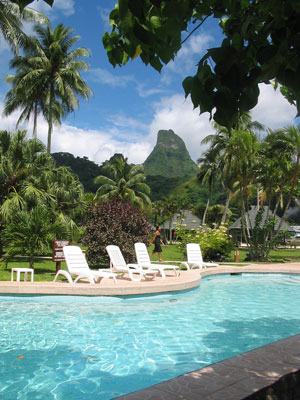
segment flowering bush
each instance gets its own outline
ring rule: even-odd
[[[197,243],[200,245],[202,253],[204,260],[215,260],[219,261],[224,259],[225,257],[229,256],[230,251],[234,249],[234,245],[229,236],[227,232],[227,228],[225,226],[221,226],[218,228],[212,228],[205,226],[203,226],[198,229],[188,230],[182,225],[178,226],[176,231],[179,241],[178,246],[183,255],[186,257],[186,243]]]
[[[93,205],[89,208],[85,224],[86,230],[82,240],[84,244],[88,246],[87,255],[88,262],[92,265],[99,265],[108,264],[109,260],[106,250],[106,245],[115,245],[119,246],[127,263],[135,261],[134,243],[141,242],[148,244],[151,228],[144,214],[139,210],[128,203],[118,198],[113,198],[97,205]]]

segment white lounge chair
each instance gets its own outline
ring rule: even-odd
[[[68,246],[64,246],[63,251],[67,266],[68,271],[63,270],[59,270],[55,277],[54,282],[60,274],[66,277],[69,283],[77,283],[80,279],[84,278],[88,279],[91,284],[95,283],[99,280],[103,278],[112,278],[116,284],[117,283],[116,274],[108,271],[100,270],[91,270],[88,265],[86,258],[79,246]],[[76,278],[74,282],[73,282],[72,278],[73,274]]]
[[[204,262],[203,259],[201,249],[199,244],[195,243],[189,243],[186,245],[187,253],[187,262],[183,262],[181,263],[181,267],[183,266],[187,268],[189,270],[194,268],[198,268],[202,269],[204,267],[217,267],[220,265],[219,264],[211,262]]]
[[[146,245],[143,243],[135,243],[135,251],[138,265],[142,268],[153,268],[158,270],[163,279],[167,278],[166,277],[165,271],[167,270],[171,270],[176,274],[174,275],[179,276],[179,266],[169,265],[156,264],[152,264],[149,255]]]
[[[153,279],[159,271],[157,269],[151,268],[144,269],[140,268],[137,264],[127,264],[119,247],[115,245],[110,245],[106,247],[106,249],[108,254],[110,258],[110,263],[111,271],[121,272],[122,276],[127,273],[132,281],[141,281],[142,278],[149,279]]]

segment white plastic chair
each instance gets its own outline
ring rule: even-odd
[[[68,270],[68,271],[63,270],[59,270],[55,277],[54,282],[60,274],[66,277],[69,283],[74,283],[78,282],[81,278],[87,278],[91,284],[95,283],[99,280],[103,278],[112,278],[116,284],[117,283],[116,274],[108,271],[100,270],[96,271],[89,268],[86,258],[79,246],[64,246],[63,250]],[[76,276],[75,282],[72,279],[72,275]]]
[[[157,269],[151,268],[144,269],[140,268],[137,264],[127,264],[119,247],[115,245],[110,245],[106,247],[106,249],[108,254],[110,258],[110,263],[111,271],[121,272],[122,276],[127,273],[132,281],[141,281],[142,278],[149,279],[153,279],[159,271]]]
[[[174,272],[176,276],[179,276],[179,266],[170,265],[152,264],[149,255],[146,245],[143,243],[135,243],[135,251],[138,265],[142,268],[154,268],[158,270],[163,279],[165,279],[166,275],[165,271],[170,270]]]
[[[187,268],[189,270],[194,268],[198,268],[202,269],[204,267],[217,267],[220,265],[219,264],[211,262],[204,262],[203,259],[201,249],[199,244],[195,243],[189,243],[186,245],[187,253],[187,262],[183,262],[181,263],[181,267],[183,266]]]

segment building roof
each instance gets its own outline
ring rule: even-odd
[[[248,220],[248,222],[249,226],[254,227],[255,223],[255,219],[257,214],[257,207],[255,206],[251,206],[251,208],[246,214],[246,220]],[[260,225],[263,226],[266,220],[267,216],[272,217],[272,211],[268,209],[270,208],[267,206],[263,206],[263,211],[262,220]],[[233,229],[241,229],[241,218],[240,216],[228,229],[229,231]],[[281,231],[285,231],[294,232],[294,229],[290,226],[289,226],[284,220],[281,226]],[[275,230],[277,230],[280,222],[281,218],[276,215],[275,216],[276,221],[275,226]]]
[[[188,210],[184,210],[177,214],[171,219],[171,225],[172,229],[176,229],[176,227],[178,224],[183,226],[187,228],[188,229],[195,229],[199,228],[201,224],[201,220],[196,216],[189,211]],[[161,226],[164,229],[169,229],[169,222],[170,220],[164,222]]]

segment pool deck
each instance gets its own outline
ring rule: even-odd
[[[290,377],[293,381],[300,376],[300,334],[288,338],[220,362],[130,394],[118,397],[119,400],[227,400],[256,399],[256,393],[267,393],[266,390],[273,390],[272,385]],[[284,264],[256,264],[240,267],[227,265],[201,270],[197,269],[190,271],[181,271],[180,276],[169,275],[165,280],[160,277],[147,281],[133,282],[128,279],[118,279],[117,285],[110,279],[104,279],[99,283],[95,284],[83,283],[70,284],[65,282],[12,282],[4,281],[0,282],[0,293],[5,294],[73,295],[103,296],[130,295],[170,292],[195,288],[200,284],[201,277],[211,275],[233,273],[277,273],[300,274],[300,263],[286,263]]]
[[[256,264],[240,267],[227,265],[199,270],[195,269],[188,271],[180,270],[180,276],[176,277],[172,271],[167,271],[167,275],[166,279],[162,279],[159,275],[152,280],[143,280],[140,282],[132,282],[128,277],[118,278],[116,285],[112,279],[102,279],[99,283],[93,284],[83,281],[75,284],[71,284],[66,281],[52,282],[29,282],[19,281],[21,282],[0,281],[0,294],[29,294],[52,295],[74,295],[97,296],[120,296],[146,294],[151,294],[186,290],[198,287],[203,276],[220,274],[235,273],[296,273],[300,274],[300,263],[286,263],[284,264]]]

